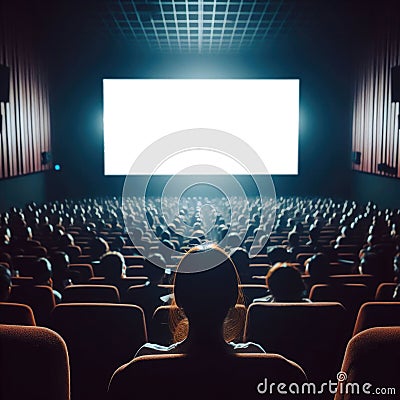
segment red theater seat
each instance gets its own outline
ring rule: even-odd
[[[341,366],[342,376],[346,378],[343,382],[342,390],[337,392],[335,396],[335,400],[344,400],[378,398],[397,399],[400,392],[399,377],[400,349],[400,327],[380,327],[368,329],[355,335],[348,344],[342,367]],[[373,393],[375,389],[382,390],[380,396],[374,396],[365,392],[364,384],[370,384],[365,388]],[[350,385],[347,390],[345,384],[353,384],[357,385],[353,390]]]
[[[298,363],[304,370],[311,381],[322,381],[335,377],[344,353],[347,336],[349,332],[349,327],[346,310],[340,303],[252,303],[248,309],[244,337],[244,341],[251,341],[261,344],[267,352],[278,353]]]
[[[80,274],[76,277],[76,281],[73,283],[83,284],[88,283],[91,278],[94,277],[93,269],[91,265],[89,264],[70,264],[69,267],[70,270],[78,273]]]
[[[70,400],[69,362],[65,342],[58,334],[46,328],[21,326],[0,325],[0,395],[1,399],[23,400],[27,399],[44,400]]]
[[[371,300],[369,288],[366,285],[358,284],[328,285],[322,284],[312,286],[309,297],[314,302],[339,302],[345,307],[353,322],[354,321],[362,304],[370,300]]]
[[[397,287],[397,283],[383,283],[378,286],[375,296],[375,301],[381,302],[383,301],[387,301],[392,302],[393,300],[395,289]]]
[[[12,303],[6,303],[0,302],[0,324],[17,325],[36,326],[34,315],[32,309],[28,306],[24,304]]]
[[[34,313],[37,324],[41,326],[47,326],[50,314],[56,304],[53,292],[51,288],[47,286],[31,286],[26,285],[22,286],[13,286],[11,291],[10,302],[26,304],[31,307]]]
[[[197,400],[204,399],[244,399],[249,400],[254,399],[269,398],[267,394],[262,395],[266,381],[268,390],[268,382],[293,383],[301,384],[308,381],[302,369],[296,364],[277,354],[245,354],[225,356],[216,356],[208,353],[202,357],[192,357],[180,354],[141,356],[118,369],[113,376],[109,388],[109,400],[148,399],[167,399],[182,400],[193,399]],[[289,394],[281,397],[285,399],[298,398]],[[277,398],[281,396],[277,395],[270,398]]]
[[[255,298],[259,298],[267,296],[268,292],[267,286],[266,285],[256,284],[241,284],[243,285],[239,285],[239,286],[242,290],[244,297],[246,306],[250,305],[252,303]]]
[[[61,304],[56,306],[51,316],[51,327],[63,337],[67,345],[71,364],[71,384],[72,396],[73,400],[93,399],[100,400],[105,398],[108,383],[115,369],[132,359],[138,350],[147,340],[147,336],[143,312],[141,308],[132,305],[99,303],[93,304],[76,303],[74,304]]]
[[[72,285],[65,288],[63,294],[62,302],[65,303],[108,303],[119,303],[120,299],[118,290],[115,286],[107,285]]]
[[[360,310],[358,314],[357,320],[353,332],[353,336],[360,332],[367,329],[374,327],[379,327],[400,326],[400,302],[370,302],[363,305]]]

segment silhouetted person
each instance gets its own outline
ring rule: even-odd
[[[288,244],[286,248],[286,249],[289,255],[289,259],[292,263],[296,261],[297,254],[301,252],[299,247],[300,243],[300,237],[299,233],[295,231],[291,231],[288,235]]]
[[[206,354],[228,354],[238,352],[264,352],[261,346],[253,343],[237,344],[230,342],[236,321],[226,322],[225,319],[229,311],[239,302],[243,302],[243,297],[238,287],[238,276],[234,265],[225,252],[215,246],[200,246],[190,250],[182,259],[175,274],[174,287],[174,300],[176,306],[171,317],[171,326],[175,340],[182,339],[168,347],[151,344],[146,344],[137,352],[136,356],[148,354],[177,353],[184,353],[202,356]],[[179,312],[184,314],[184,318],[175,318]]]
[[[100,258],[99,269],[106,282],[118,282],[126,276],[126,267],[124,257],[118,252],[108,252]]]
[[[371,252],[365,251],[362,255],[360,262],[359,269],[359,274],[369,274],[374,276],[377,283],[384,282],[393,282],[394,274],[393,268],[393,264],[389,265],[383,261],[381,257],[376,254]]]
[[[251,281],[251,273],[249,265],[250,260],[249,259],[248,252],[241,248],[235,248],[237,249],[233,249],[233,253],[231,254],[231,258],[236,267],[237,270],[239,274],[240,280],[243,284],[244,283]]]
[[[11,274],[10,270],[6,267],[4,265],[0,264],[0,302],[4,302],[8,301],[10,295],[11,289]]]
[[[48,286],[52,288],[56,303],[60,303],[62,299],[61,294],[57,290],[53,289],[52,270],[52,266],[50,262],[47,258],[42,257],[38,259],[35,263],[34,268],[32,268],[33,284],[38,285]]]
[[[123,247],[125,246],[125,239],[121,236],[117,236],[112,242],[111,247],[110,245],[110,250],[113,251],[121,252]]]
[[[311,226],[309,232],[309,240],[306,244],[310,249],[313,252],[320,252],[322,248],[322,247],[319,243],[320,235],[320,231],[317,227],[313,226]]]
[[[72,284],[73,280],[79,281],[79,272],[69,270],[69,256],[64,252],[56,252],[51,256],[52,273],[53,285],[54,289],[62,293],[65,288],[66,287]]]
[[[394,258],[394,272],[397,282],[397,286],[395,289],[393,299],[395,301],[400,301],[400,253],[399,254],[398,252]]]
[[[317,253],[311,257],[308,261],[306,265],[306,272],[309,276],[308,284],[310,289],[313,285],[318,284],[326,284],[330,283],[330,279],[331,271],[329,260],[325,254],[321,253]]]
[[[284,263],[278,263],[270,269],[266,277],[266,284],[271,294],[262,298],[253,299],[254,302],[311,302],[307,297],[306,291],[300,272],[290,264]]]
[[[101,257],[109,251],[109,246],[107,242],[102,238],[100,237],[96,237],[91,240],[89,244],[90,250],[90,254],[92,258],[92,262],[95,261],[99,261]]]
[[[41,244],[39,241],[33,240],[32,232],[31,228],[26,226],[21,226],[15,233],[11,229],[11,236],[10,247],[13,254],[22,254],[26,250],[30,248],[40,246]]]
[[[284,246],[274,246],[268,253],[268,257],[270,261],[270,264],[273,265],[280,262],[284,262],[288,261],[290,256]]]

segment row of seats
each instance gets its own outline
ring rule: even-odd
[[[261,394],[269,394],[275,393],[268,384],[277,383],[297,384],[298,389],[307,381],[307,376],[299,365],[293,362],[288,362],[282,356],[275,354],[232,355],[228,358],[194,359],[183,355],[147,356],[137,358],[121,368],[127,370],[133,379],[119,379],[119,373],[115,374],[110,383],[108,399],[119,400],[136,398],[195,399],[205,398],[214,399],[228,398],[233,399],[259,399]],[[0,385],[2,398],[17,400],[21,399],[48,400],[70,400],[71,393],[69,360],[73,361],[73,355],[67,351],[66,343],[60,335],[48,328],[5,325],[0,325]],[[342,373],[346,374],[346,383],[370,383],[373,388],[394,388],[398,381],[398,363],[400,359],[400,327],[380,327],[366,330],[353,337],[348,344],[341,369]],[[100,399],[106,397],[106,389],[98,382],[102,392],[98,398],[94,387],[88,388],[86,392],[72,398]],[[346,394],[338,391],[335,396],[335,400],[367,398],[350,392]],[[89,370],[83,371],[83,381],[96,366],[91,364]],[[286,395],[285,398],[310,398],[308,391],[308,396]],[[328,394],[317,398],[333,398],[333,394]],[[72,392],[75,378],[72,374]]]
[[[162,302],[154,291],[148,292],[144,278],[135,277],[126,279],[126,286],[129,286],[128,290],[121,295],[120,291],[113,285],[105,285],[101,279],[89,281],[91,284],[69,286],[64,289],[63,296],[63,303],[78,302],[86,302],[125,303],[138,305],[145,310],[146,318],[150,318],[154,311]],[[394,291],[396,287],[395,283],[381,283],[373,296],[371,286],[367,285],[371,276],[367,275],[334,276],[333,281],[337,280],[340,284],[336,285],[319,284],[312,286],[309,297],[313,302],[335,301],[341,303],[351,315],[355,318],[361,305],[366,302],[374,300],[379,301],[392,301]],[[29,304],[34,311],[38,324],[46,326],[50,314],[55,305],[54,294],[49,286],[33,286],[29,277],[13,278],[10,302]],[[243,292],[246,306],[250,305],[254,299],[263,297],[267,295],[267,287],[263,284],[244,284],[240,286]],[[160,294],[168,294],[172,289],[172,285],[158,285]],[[365,282],[363,283],[345,283],[343,282]]]
[[[57,305],[52,313],[49,326],[61,335],[67,344],[71,365],[72,390],[76,399],[90,398],[95,394],[99,399],[104,393],[111,375],[116,368],[132,359],[137,351],[148,339],[147,331],[143,312],[141,308],[133,305],[119,304],[97,304],[77,303]],[[255,303],[249,307],[244,325],[244,341],[251,341],[261,344],[268,353],[277,353],[301,365],[310,380],[319,381],[333,378],[338,371],[350,333],[346,320],[346,312],[342,305],[334,303]],[[352,335],[355,335],[370,327],[393,326],[400,326],[400,303],[367,303],[362,306]],[[28,306],[0,302],[0,323],[5,324],[15,323],[33,325],[35,321],[32,313]],[[170,307],[165,306],[158,309],[154,316],[151,332],[157,332],[152,339],[157,343],[163,343],[170,338],[168,330],[168,318]],[[246,315],[243,305],[242,316]]]

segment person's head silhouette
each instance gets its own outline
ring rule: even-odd
[[[171,314],[171,326],[176,341],[185,339],[184,343],[188,352],[196,352],[204,349],[216,351],[229,349],[225,341],[230,341],[237,337],[237,330],[242,325],[234,311],[230,313],[230,318],[227,317],[229,310],[234,310],[235,304],[243,304],[243,296],[238,286],[239,280],[237,271],[232,261],[224,251],[216,246],[199,246],[191,249],[182,259],[178,266],[174,281],[174,303],[186,315],[182,319],[182,312],[177,314]]]

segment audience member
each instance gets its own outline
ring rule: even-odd
[[[1,264],[0,265],[0,302],[6,302],[9,298],[11,290],[11,273],[9,269],[5,266]]]
[[[328,284],[330,280],[331,270],[329,260],[325,254],[321,253],[316,253],[318,254],[313,255],[310,259],[306,261],[306,272],[309,276],[308,285],[309,289],[316,284]]]
[[[62,299],[61,293],[54,289],[53,290],[52,270],[52,266],[50,262],[47,258],[41,257],[35,262],[35,266],[32,270],[33,280],[34,285],[39,285],[48,286],[52,288],[56,303],[60,303]]]
[[[238,275],[234,265],[226,253],[216,246],[200,246],[190,250],[182,259],[178,266],[174,281],[174,302],[177,306],[172,308],[171,321],[171,326],[175,340],[180,340],[168,347],[147,343],[135,355],[174,353],[184,353],[203,356],[208,353],[216,354],[248,352],[261,353],[265,351],[258,345],[253,343],[237,344],[230,341],[237,335],[237,328],[243,325],[235,321],[226,319],[229,310],[235,307],[238,302],[243,304],[243,297],[238,287]],[[177,318],[177,310],[184,314],[185,318]]]
[[[306,289],[299,271],[295,267],[288,263],[278,263],[270,269],[266,277],[266,284],[269,290],[270,294],[261,298],[254,299],[253,302],[309,302],[311,301],[307,298]]]
[[[53,285],[54,289],[62,293],[65,288],[66,287],[72,284],[74,278],[79,281],[79,272],[70,271],[69,266],[69,256],[64,252],[55,252],[51,257],[52,273]]]
[[[368,274],[373,275],[378,283],[383,282],[393,282],[394,277],[393,264],[389,266],[387,263],[383,262],[381,258],[377,254],[367,251],[363,251],[359,266],[359,274]]]
[[[95,236],[89,243],[90,251],[90,255],[92,259],[93,260],[91,261],[96,263],[100,261],[101,257],[109,251],[109,245],[103,238]]]

